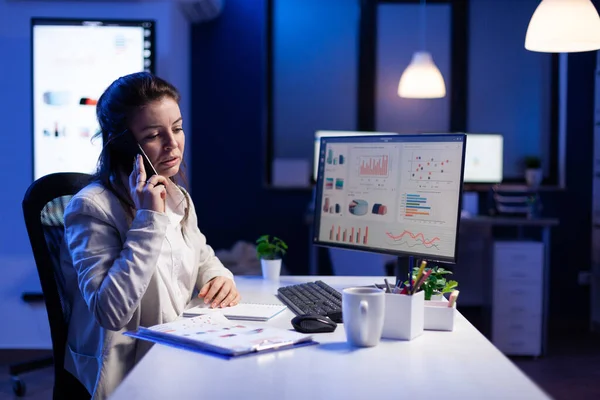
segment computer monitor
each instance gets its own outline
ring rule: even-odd
[[[464,183],[501,183],[503,179],[503,136],[500,134],[485,134],[467,133],[468,141],[467,139],[465,158]]]
[[[319,245],[385,253],[399,256],[406,255],[437,261],[453,263],[457,261],[457,236],[459,226],[466,134],[444,134],[440,135],[414,135],[335,137],[322,137],[321,142],[316,189],[313,243]]]
[[[95,112],[97,100],[110,83],[121,76],[140,71],[154,72],[155,48],[154,21],[148,20],[129,21],[119,20],[46,19],[33,18],[31,22],[32,32],[32,96],[33,118],[33,180],[54,172],[94,172],[103,143],[102,138],[92,141],[92,137],[98,130]]]
[[[314,139],[313,167],[313,182],[316,182],[317,178],[319,159],[318,155],[319,155],[321,139],[323,137],[330,137],[353,136],[369,136],[394,135],[398,133],[392,132],[386,132],[364,131],[352,131],[330,130],[319,130],[315,132]]]

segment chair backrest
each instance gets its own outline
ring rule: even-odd
[[[54,173],[43,177],[33,182],[26,192],[22,204],[25,222],[33,253],[45,301],[50,328],[52,342],[55,374],[54,399],[60,396],[68,386],[70,390],[78,391],[72,386],[78,384],[85,390],[82,385],[64,370],[64,356],[67,342],[68,324],[71,308],[64,290],[64,277],[61,270],[60,261],[60,249],[64,234],[64,209],[74,194],[90,182],[90,175],[81,173]]]

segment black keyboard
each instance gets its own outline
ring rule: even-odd
[[[327,316],[336,323],[342,323],[342,294],[338,291],[322,281],[312,282],[281,287],[278,290],[278,296],[295,314],[300,315],[315,314]]]

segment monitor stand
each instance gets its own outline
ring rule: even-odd
[[[399,256],[397,261],[396,276],[396,287],[399,287],[404,282],[408,280],[411,273],[414,267],[415,263],[415,256]]]

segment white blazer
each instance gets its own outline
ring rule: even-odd
[[[104,399],[111,393],[152,345],[126,336],[122,332],[166,322],[162,320],[161,305],[168,300],[159,295],[160,274],[155,271],[169,222],[167,214],[146,210],[138,210],[132,220],[116,196],[99,183],[92,183],[72,198],[65,211],[65,238],[61,254],[61,265],[65,280],[65,288],[71,307],[67,347],[65,357],[65,368],[82,382],[95,399]],[[193,280],[199,288],[216,276],[225,276],[233,279],[231,272],[222,265],[198,228],[196,215],[193,204],[190,199],[189,217],[183,228],[186,241],[195,249],[195,264],[197,268],[197,278]]]

